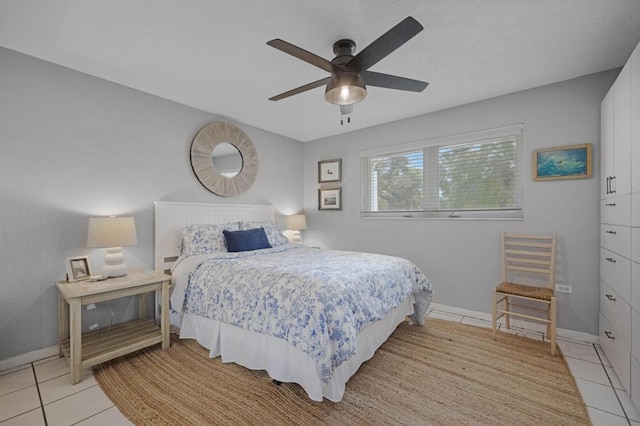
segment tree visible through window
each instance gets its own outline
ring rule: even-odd
[[[362,216],[463,217],[522,217],[522,157],[523,129],[521,125],[416,144],[406,148],[398,147],[382,153],[372,152],[362,154]]]

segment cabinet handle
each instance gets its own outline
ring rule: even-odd
[[[616,298],[612,296],[614,295],[609,294],[607,294],[605,295],[608,300],[612,301],[616,301]]]
[[[611,178],[611,183],[612,181],[613,185],[611,185],[611,193],[616,193],[615,187],[615,183],[616,177],[614,176],[612,177]]]
[[[607,257],[605,258],[608,262],[612,263],[616,263],[616,260],[611,257]]]
[[[605,206],[615,207],[616,205],[616,203],[609,203],[605,204]]]
[[[604,334],[610,339],[616,340],[614,339],[616,338],[612,335],[613,333],[609,331],[604,331]]]
[[[606,177],[606,194],[610,194],[611,192],[611,177]]]
[[[604,232],[606,232],[606,233],[615,235],[618,233],[615,231],[608,230]]]

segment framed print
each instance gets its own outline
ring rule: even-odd
[[[318,189],[318,210],[342,210],[341,205],[341,188],[328,188],[324,189]]]
[[[341,182],[341,159],[335,159],[331,160],[324,160],[318,162],[318,183]]]
[[[66,258],[67,282],[73,282],[80,281],[89,279],[91,275],[88,256],[79,256],[79,257]]]
[[[533,154],[533,179],[537,181],[590,178],[592,177],[592,143],[563,146],[559,147],[535,150]]]

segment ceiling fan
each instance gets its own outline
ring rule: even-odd
[[[353,104],[362,101],[367,95],[366,85],[385,88],[415,92],[422,92],[429,83],[422,81],[370,71],[368,69],[397,49],[421,31],[424,27],[412,17],[407,17],[354,56],[356,46],[354,41],[347,39],[338,40],[333,46],[333,52],[337,56],[330,61],[280,39],[272,40],[266,43],[273,47],[329,72],[330,76],[285,92],[270,98],[271,101],[277,101],[321,86],[326,84],[325,97],[327,102],[341,106],[342,113],[351,112]]]

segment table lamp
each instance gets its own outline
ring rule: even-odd
[[[292,231],[291,234],[290,240],[295,243],[302,243],[301,235],[299,231],[307,229],[306,215],[302,214],[297,214],[295,215],[291,215],[286,217],[286,223],[287,229]]]
[[[87,247],[92,248],[107,248],[107,253],[105,257],[105,265],[103,269],[103,275],[107,277],[117,277],[127,275],[127,266],[124,261],[124,256],[120,247],[137,245],[137,238],[134,217],[119,217],[111,216],[109,217],[94,217],[89,219],[89,223],[87,239]]]

